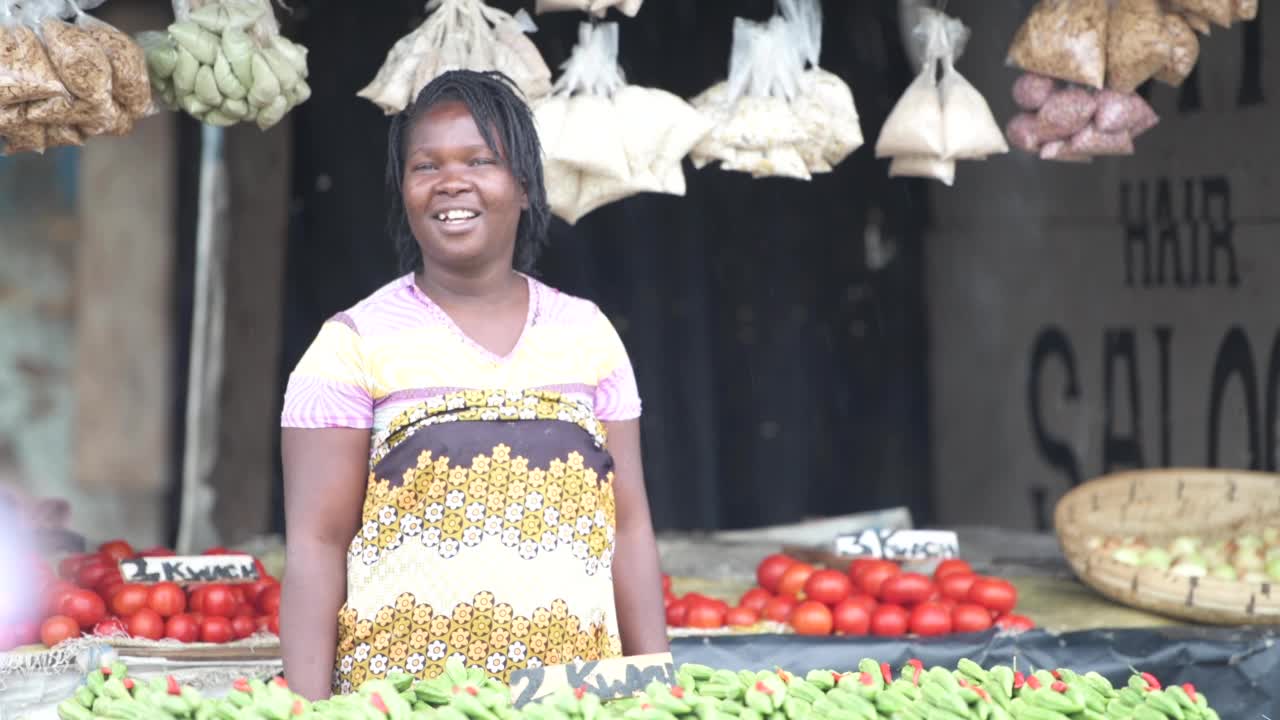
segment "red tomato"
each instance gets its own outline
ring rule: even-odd
[[[239,617],[257,617],[259,613],[256,610],[255,606],[251,603],[245,603],[237,607],[232,619]]]
[[[126,619],[126,626],[131,636],[153,640],[160,640],[164,635],[165,623],[158,613],[145,606]]]
[[[200,626],[197,620],[189,615],[180,613],[172,616],[165,622],[164,631],[164,637],[173,639],[185,643],[193,643],[199,639],[200,631]]]
[[[967,595],[967,600],[971,603],[978,604],[997,614],[1006,614],[1012,611],[1016,605],[1017,597],[1017,590],[1012,584],[1005,580],[999,578],[985,577],[978,577],[973,583]]]
[[[47,647],[52,648],[66,640],[79,637],[82,633],[78,622],[73,618],[63,615],[54,615],[43,622],[40,628],[40,640]]]
[[[228,618],[234,615],[238,602],[233,592],[225,585],[214,584],[205,587],[202,594],[203,600],[201,608],[195,608],[209,616]]]
[[[80,566],[76,580],[79,586],[85,588],[94,588],[101,584],[108,576],[114,568],[101,556],[94,556],[89,558]]]
[[[96,593],[90,590],[77,590],[65,595],[59,607],[59,614],[73,618],[78,623],[81,629],[89,630],[106,616],[106,608],[103,599]]]
[[[198,585],[189,588],[188,601],[188,609],[195,612],[203,612],[204,596],[208,586],[206,585]]]
[[[663,573],[661,576],[662,589],[666,592],[671,592],[671,579],[669,575]]]
[[[168,582],[162,582],[151,585],[146,605],[162,617],[167,618],[180,614],[186,609],[187,599],[185,591],[176,583]]]
[[[859,588],[865,593],[879,599],[884,581],[891,577],[900,573],[900,569],[897,564],[889,561],[878,560],[861,571],[858,582]]]
[[[666,608],[666,620],[668,625],[672,627],[681,627],[684,625],[686,616],[689,608],[689,602],[682,598],[675,601]]]
[[[957,605],[952,611],[952,619],[953,631],[957,633],[967,633],[982,632],[992,627],[992,619],[988,610],[979,605],[968,603],[963,603]]]
[[[934,590],[933,582],[927,576],[916,573],[902,573],[886,578],[881,585],[880,596],[885,603],[906,606],[913,606],[927,600]]]
[[[759,620],[759,614],[755,609],[743,606],[732,608],[725,614],[724,619],[725,624],[732,627],[743,627],[755,625]]]
[[[65,598],[71,594],[76,592],[80,589],[75,585],[68,582],[60,581],[55,581],[48,586],[44,592],[45,604],[45,610],[48,615],[53,615],[60,614],[60,608]]]
[[[713,603],[704,601],[696,601],[689,607],[685,620],[685,625],[690,628],[711,629],[723,627],[726,613]]]
[[[789,622],[797,634],[812,636],[831,635],[834,623],[832,612],[825,603],[815,600],[807,600],[796,607],[790,615]]]
[[[252,636],[257,630],[257,623],[254,616],[247,616],[239,615],[231,619],[232,630],[236,639],[243,639]]]
[[[798,562],[787,568],[778,584],[777,590],[778,594],[783,595],[797,596],[802,592],[807,581],[816,571],[814,567],[806,563]]]
[[[773,596],[769,591],[759,587],[748,589],[742,596],[739,602],[739,606],[750,609],[757,613],[762,612],[764,607]]]
[[[845,573],[834,570],[825,569],[814,572],[808,579],[803,588],[806,598],[814,600],[829,605],[835,605],[848,597],[853,588],[852,582]]]
[[[121,578],[110,578],[99,585],[96,591],[109,606],[115,595],[126,585]]]
[[[848,598],[836,605],[833,609],[833,622],[835,631],[840,634],[858,636],[868,634],[870,619],[870,610],[862,603],[852,598]]]
[[[200,641],[208,643],[221,643],[230,642],[235,636],[232,622],[224,617],[212,616],[205,618],[200,630]]]
[[[243,584],[228,585],[228,588],[232,593],[236,600],[237,605],[242,605],[248,602],[250,598],[248,588],[248,586]]]
[[[719,610],[722,613],[727,612],[729,606],[725,601],[696,593],[690,593],[685,596],[691,608],[695,605],[708,605]],[[274,612],[278,613],[279,605],[278,597],[274,602],[275,606],[274,610],[268,612],[264,607],[264,612],[270,613]]]
[[[763,618],[776,622],[783,623],[787,622],[793,609],[797,606],[797,601],[792,596],[780,595],[772,598],[766,603],[761,613]]]
[[[911,632],[921,636],[938,636],[947,634],[952,631],[952,620],[950,612],[944,607],[937,603],[924,602],[918,605],[912,610],[909,623]]]
[[[261,615],[255,618],[255,624],[258,632],[267,632],[269,627],[269,622],[272,616]]]
[[[879,604],[875,598],[867,594],[856,591],[850,595],[847,601],[855,604],[861,607],[867,612],[868,616],[873,612]]]
[[[870,631],[872,635],[884,637],[898,637],[906,634],[908,630],[910,617],[906,609],[896,605],[885,604],[878,607],[872,614],[870,620]]]
[[[934,571],[934,579],[940,579],[954,573],[960,573],[973,574],[973,570],[970,564],[962,559],[954,558],[950,558],[942,561],[938,564]]]
[[[669,607],[678,597],[669,592],[664,592],[664,609]]]
[[[1028,618],[1022,615],[1008,614],[1000,617],[995,620],[994,624],[1001,629],[1017,631],[1024,631],[1034,629],[1034,623]]]
[[[123,540],[117,539],[105,543],[99,547],[99,554],[105,558],[109,559],[113,564],[120,560],[131,558],[136,556],[136,552],[130,544]]]
[[[112,612],[116,615],[122,617],[128,617],[147,604],[149,590],[147,586],[139,584],[124,584],[113,595],[110,602]]]
[[[779,554],[774,554],[765,557],[757,567],[756,574],[758,585],[771,593],[777,593],[779,584],[784,573],[798,561],[785,555]]]
[[[978,576],[969,573],[953,572],[945,576],[940,577],[937,582],[942,596],[957,602],[963,602],[967,600],[969,590]]]
[[[869,558],[858,558],[851,561],[848,570],[848,574],[856,586],[859,583],[861,575],[865,570],[879,562],[878,560]]]
[[[279,619],[279,615],[274,615],[270,617],[268,628],[269,632],[278,636],[280,634]]]
[[[94,635],[100,637],[124,637],[129,634],[124,623],[116,617],[109,617],[96,624],[93,630]]]

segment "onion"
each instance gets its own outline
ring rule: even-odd
[[[1207,575],[1207,570],[1206,565],[1183,561],[1173,565],[1169,572],[1175,575],[1185,577],[1202,577]]]
[[[1235,568],[1229,565],[1219,565],[1212,568],[1210,572],[1210,576],[1222,580],[1234,581],[1238,579],[1238,574]]]
[[[1198,552],[1202,543],[1200,539],[1188,536],[1180,536],[1172,541],[1170,548],[1170,552],[1175,556],[1180,556],[1193,554]]]
[[[1262,538],[1257,535],[1251,534],[1241,536],[1235,540],[1237,551],[1248,550],[1260,550],[1264,544]]]
[[[1167,551],[1162,548],[1155,547],[1148,550],[1144,553],[1140,564],[1143,566],[1156,568],[1167,571],[1172,563],[1172,559]]]
[[[1126,547],[1114,551],[1111,556],[1113,560],[1128,565],[1137,566],[1141,564],[1142,557],[1136,549]]]
[[[1270,561],[1267,566],[1267,574],[1274,580],[1280,581],[1280,558],[1277,558]]]
[[[1240,548],[1235,554],[1232,560],[1232,565],[1239,571],[1243,573],[1256,570],[1259,571],[1265,568],[1265,562],[1261,553],[1254,549],[1246,549]]]
[[[1268,527],[1263,529],[1261,535],[1265,544],[1269,546],[1274,546],[1280,544],[1280,527]]]

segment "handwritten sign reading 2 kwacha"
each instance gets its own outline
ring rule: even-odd
[[[534,668],[512,671],[510,681],[513,703],[518,708],[546,697],[566,688],[582,688],[604,700],[636,695],[655,680],[671,686],[676,682],[673,658],[670,653],[655,654]]]
[[[125,583],[145,583],[172,582],[180,584],[215,583],[245,583],[258,580],[260,576],[253,558],[247,555],[213,555],[205,556],[138,557],[120,560],[119,565]]]

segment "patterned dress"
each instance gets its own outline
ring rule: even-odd
[[[395,670],[431,678],[452,655],[505,680],[514,669],[621,655],[611,575],[615,526],[612,463],[602,422],[635,419],[641,412],[634,376],[622,343],[610,322],[593,303],[571,297],[530,279],[530,310],[521,338],[508,356],[500,358],[469,339],[406,275],[325,324],[290,378],[282,426],[368,428],[374,438],[361,527],[349,546],[346,601],[339,614],[334,691],[347,692]]]

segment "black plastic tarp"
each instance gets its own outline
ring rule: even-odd
[[[1152,673],[1164,683],[1193,683],[1225,720],[1255,720],[1262,716],[1280,719],[1280,633],[1274,630],[1248,630],[1205,628],[1158,629],[1081,631],[1056,635],[1039,630],[1016,634],[990,633],[933,639],[849,638],[813,638],[777,635],[752,635],[676,638],[671,647],[677,663],[694,662],[733,670],[782,668],[799,674],[814,669],[850,670],[863,658],[873,658],[897,668],[911,658],[918,658],[927,666],[953,667],[965,656],[985,666],[1016,663],[1018,668],[1069,668],[1080,672],[1097,671],[1116,684],[1126,682],[1132,669]]]

